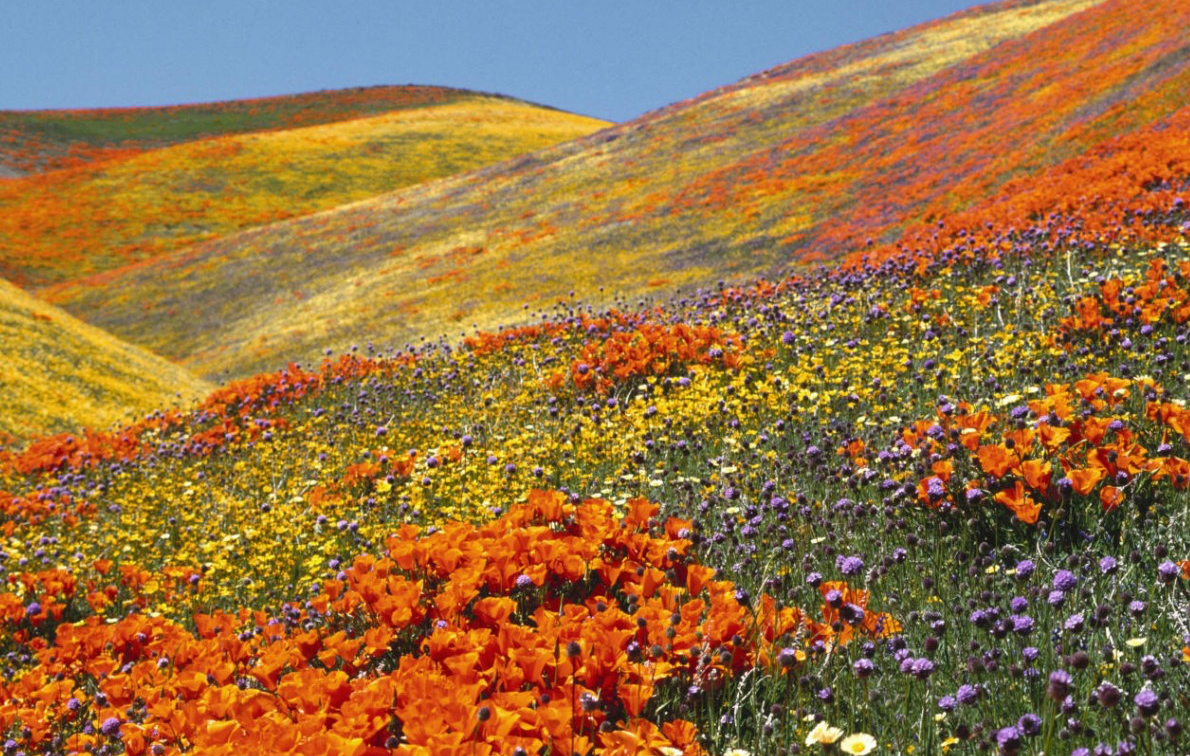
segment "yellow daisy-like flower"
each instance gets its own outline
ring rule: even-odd
[[[815,744],[824,745],[830,745],[835,743],[843,734],[843,730],[831,726],[823,719],[807,734],[805,742],[806,746],[811,746]]]
[[[871,753],[877,746],[877,741],[872,735],[865,733],[856,733],[845,736],[839,744],[839,750],[843,753],[861,755]]]

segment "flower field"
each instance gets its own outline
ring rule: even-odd
[[[1190,691],[1190,410],[1184,404],[1190,372],[1190,220],[1182,120],[1114,141],[1006,197],[909,235],[899,249],[874,246],[837,266],[743,287],[715,286],[647,304],[597,308],[576,297],[531,313],[522,325],[387,352],[364,342],[345,353],[223,386],[189,412],[158,412],[118,431],[47,437],[3,457],[0,724],[13,752],[527,754],[1003,753],[1182,753]]]
[[[190,141],[234,134],[297,128],[371,116],[393,111],[449,103],[472,96],[470,92],[442,87],[414,86],[380,86],[212,103],[169,106],[30,111],[0,111],[0,166],[20,174],[42,173],[137,155],[150,150]]]
[[[243,184],[202,210],[220,238],[179,237],[135,264],[95,274],[67,249],[41,250],[43,293],[96,325],[0,282],[0,669],[0,740],[4,754],[274,754],[378,756],[754,756],[812,754],[1123,756],[1190,753],[1190,117],[1185,6],[1165,0],[1006,2],[805,59],[594,135],[599,123],[500,99],[454,100],[378,114],[389,90],[345,93],[338,111],[314,95],[197,111],[182,133],[148,110],[94,138],[95,153],[26,140],[14,186],[74,187],[117,175],[173,187],[182,210],[204,150],[229,148],[207,167]],[[338,202],[377,192],[369,144],[400,144],[417,176],[457,156],[429,133],[449,132],[460,154],[481,158],[574,128],[586,137],[315,215],[262,227],[240,201],[277,213],[313,211],[278,200],[342,162],[330,185]],[[147,188],[111,223],[90,227],[126,239],[153,214]],[[236,380],[211,385],[157,354]]]
[[[501,98],[457,93],[448,104],[427,103],[382,114],[321,125],[201,139],[126,157],[0,182],[0,273],[22,285],[39,286],[90,275],[160,256],[191,244],[280,220],[307,215],[419,183],[473,169],[585,135],[608,124],[601,121]]]
[[[17,446],[41,436],[87,427],[100,428],[126,423],[152,411],[176,405],[188,405],[209,393],[214,387],[180,367],[142,349],[129,345],[0,279],[0,361],[3,365],[0,401],[0,448]]]
[[[632,301],[668,290],[786,275],[799,264],[839,259],[869,243],[894,245],[912,229],[972,208],[1002,193],[1009,181],[1041,181],[1047,170],[1076,163],[1114,136],[1140,133],[1183,108],[1190,80],[1184,29],[1190,26],[1190,5],[1172,0],[1052,1],[988,5],[939,21],[799,60],[586,137],[538,153],[334,210],[192,245],[165,257],[45,291],[49,300],[133,343],[171,357],[205,377],[245,377],[294,360],[314,360],[326,346],[344,350],[364,334],[378,345],[401,347],[422,337],[489,329],[579,292],[601,307],[609,306],[615,292]]]

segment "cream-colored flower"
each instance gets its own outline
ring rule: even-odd
[[[839,744],[839,749],[842,753],[862,755],[871,753],[877,746],[877,741],[872,735],[865,733],[856,733],[845,736]]]
[[[731,748],[724,752],[723,756],[752,756],[750,752],[744,749],[738,748]]]
[[[811,746],[815,744],[824,745],[830,745],[835,743],[844,734],[841,729],[831,726],[823,719],[808,733],[805,742],[806,746]]]

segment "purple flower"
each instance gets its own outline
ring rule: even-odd
[[[1018,719],[1017,728],[1025,735],[1030,737],[1035,736],[1041,732],[1042,721],[1040,717],[1033,713],[1027,713]]]
[[[945,488],[943,483],[939,477],[931,477],[927,482],[927,491],[930,499],[935,500],[942,499],[945,495]]]
[[[1062,606],[1066,599],[1066,594],[1064,591],[1055,589],[1049,592],[1047,596],[1047,604],[1056,608]]]
[[[1023,636],[1031,634],[1034,628],[1034,622],[1033,618],[1027,615],[1015,615],[1011,617],[1012,627],[1012,631],[1017,634]]]
[[[958,689],[956,693],[956,698],[961,705],[970,705],[977,701],[980,696],[980,688],[969,684],[963,684]]]
[[[1058,571],[1053,578],[1053,587],[1059,591],[1068,592],[1074,589],[1077,585],[1077,578],[1071,571],[1063,569]]]
[[[1024,580],[1031,576],[1035,570],[1036,566],[1033,560],[1025,559],[1018,562],[1015,568],[1016,576],[1019,579]]]
[[[1134,616],[1138,616],[1144,613],[1147,607],[1144,601],[1134,600],[1129,603],[1128,608],[1129,613]]]
[[[1158,567],[1158,575],[1162,582],[1167,583],[1171,583],[1177,578],[1180,573],[1179,566],[1168,560],[1161,563]]]
[[[100,729],[103,734],[109,737],[114,737],[119,734],[122,722],[118,718],[114,717],[109,717],[103,721]]]
[[[1010,605],[1011,611],[1015,614],[1019,614],[1023,612],[1028,608],[1029,604],[1028,600],[1019,596],[1011,598]]]
[[[845,603],[840,609],[840,615],[844,621],[853,626],[861,623],[865,618],[866,614],[863,608],[853,603]]]
[[[1065,670],[1059,669],[1050,673],[1048,680],[1047,691],[1047,695],[1054,700],[1060,702],[1068,696],[1073,688],[1073,680],[1071,675]]]
[[[1083,613],[1076,613],[1065,620],[1064,625],[1064,629],[1070,632],[1080,632],[1084,627],[1085,619]]]
[[[840,555],[836,557],[836,565],[844,575],[851,576],[862,572],[864,568],[864,564],[863,560],[856,556],[846,556]]]
[[[25,612],[27,617],[31,618],[41,613],[42,607],[39,602],[33,601],[26,608]]]
[[[861,658],[853,663],[853,670],[858,678],[865,679],[871,676],[875,671],[875,666],[871,660],[866,658]]]
[[[927,658],[921,657],[913,661],[911,672],[914,677],[921,680],[926,680],[933,672],[936,666]]]
[[[1150,688],[1144,688],[1133,698],[1139,712],[1145,716],[1154,716],[1158,711],[1160,706],[1160,702],[1156,693]]]
[[[1018,752],[1021,744],[1022,732],[1015,726],[1010,726],[1000,729],[996,734],[996,744],[1002,754],[1014,754]]]
[[[944,696],[939,699],[937,704],[940,709],[946,712],[951,712],[957,707],[957,700],[952,696]]]
[[[532,578],[526,574],[520,574],[515,581],[515,587],[518,589],[525,590],[530,588],[534,585]]]
[[[778,663],[784,668],[791,668],[796,664],[797,660],[796,652],[793,648],[788,647],[784,648],[778,653],[776,658]]]
[[[1115,572],[1118,568],[1118,562],[1113,556],[1104,556],[1099,561],[1099,567],[1102,574],[1110,574]]]
[[[1114,708],[1119,702],[1122,695],[1120,690],[1109,682],[1103,682],[1095,689],[1095,695],[1100,705],[1106,708]]]

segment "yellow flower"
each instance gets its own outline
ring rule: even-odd
[[[877,747],[877,742],[874,737],[866,733],[854,733],[843,738],[839,745],[839,749],[842,753],[862,755],[870,753]]]
[[[811,746],[815,744],[824,745],[830,745],[836,742],[843,734],[843,730],[831,726],[823,719],[808,733],[805,742],[806,746]]]

